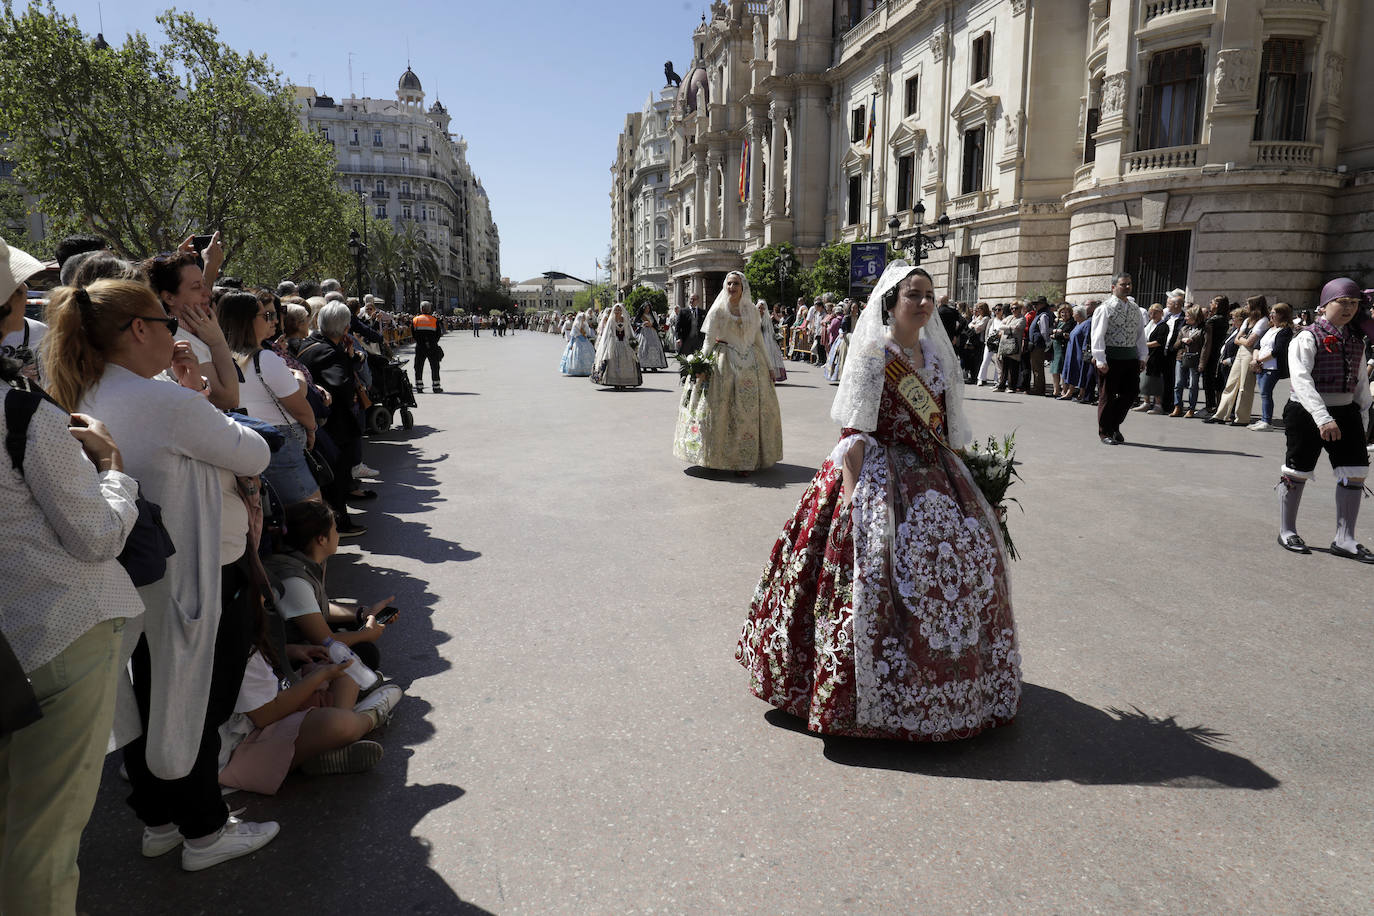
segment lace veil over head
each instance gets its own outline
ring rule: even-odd
[[[887,358],[887,346],[891,339],[882,314],[882,298],[918,268],[899,258],[888,264],[861,313],[851,337],[840,384],[831,411],[831,418],[843,427],[869,432],[876,429]],[[921,330],[920,337],[927,355],[937,360],[947,383],[945,394],[946,426],[950,445],[957,449],[968,444],[973,436],[963,409],[962,367],[937,312],[933,310],[930,319]]]
[[[756,342],[762,343],[761,324],[747,278],[741,271],[731,271],[726,276],[726,282],[732,275],[741,281],[742,289],[739,301],[739,317],[730,312],[728,288],[723,285],[707,314],[702,328],[703,340],[703,352],[708,354],[715,349],[716,341],[723,340],[740,349],[746,349]]]
[[[612,341],[615,337],[616,326],[617,322],[615,310],[620,309],[623,327],[627,334],[627,339],[633,333],[630,318],[622,302],[617,302],[604,312],[597,330],[595,357],[598,364],[606,359]]]

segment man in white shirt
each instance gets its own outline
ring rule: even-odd
[[[1091,349],[1099,380],[1098,437],[1103,444],[1118,444],[1125,441],[1120,427],[1139,393],[1140,373],[1144,372],[1148,351],[1144,320],[1139,307],[1131,297],[1132,279],[1131,274],[1121,273],[1114,279],[1111,295],[1093,312],[1091,330]]]

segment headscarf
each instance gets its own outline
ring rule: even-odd
[[[609,350],[613,342],[617,340],[615,333],[616,328],[615,309],[620,308],[622,316],[623,324],[626,335],[625,343],[628,344],[630,338],[634,333],[631,319],[621,302],[617,302],[607,310],[598,328],[596,344],[595,359],[598,365],[609,358]]]
[[[1326,283],[1322,289],[1319,301],[1319,307],[1324,308],[1326,304],[1335,299],[1349,297],[1363,301],[1366,297],[1359,285],[1349,278],[1337,278]]]
[[[762,347],[763,341],[761,326],[748,281],[741,271],[731,271],[726,276],[726,282],[732,276],[738,277],[743,288],[739,300],[741,314],[737,317],[730,312],[728,288],[723,285],[707,314],[702,328],[703,340],[702,352],[708,355],[715,350],[717,341],[722,340],[741,350],[746,350],[756,344]]]
[[[889,263],[876,285],[852,332],[841,381],[831,411],[831,418],[843,427],[869,432],[876,429],[888,355],[887,344],[891,339],[882,314],[882,298],[917,269],[901,259]],[[963,410],[963,390],[961,365],[937,312],[933,309],[931,318],[920,331],[920,340],[925,346],[925,353],[938,362],[946,380],[945,403],[946,426],[950,445],[959,449],[972,441],[972,433]]]

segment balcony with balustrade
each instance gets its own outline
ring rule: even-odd
[[[1143,173],[1190,170],[1198,167],[1200,161],[1205,158],[1203,152],[1206,148],[1205,143],[1185,146],[1165,147],[1122,154],[1122,171],[1124,175],[1133,176]]]

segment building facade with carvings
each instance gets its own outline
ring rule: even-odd
[[[424,92],[418,76],[408,67],[399,79],[394,99],[348,98],[336,100],[307,87],[296,87],[302,125],[334,148],[341,187],[359,197],[362,205],[376,218],[390,220],[397,233],[412,224],[438,249],[444,299],[448,307],[465,307],[477,290],[495,285],[501,279],[499,237],[485,189],[467,162],[467,141],[449,132],[451,116],[438,99],[426,110]]]
[[[878,0],[718,0],[693,36],[693,57],[674,109],[669,186],[672,298],[682,303],[690,291],[712,297],[729,270],[762,245],[791,241],[807,264],[827,242],[887,237],[894,216],[903,235],[912,235],[919,203],[928,223],[947,213],[952,224],[945,247],[929,251],[925,264],[940,287],[960,299],[1005,299],[1037,293],[1078,299],[1103,292],[1114,269],[1135,272],[1140,298],[1152,299],[1178,285],[1198,298],[1259,292],[1306,306],[1326,275],[1350,274],[1374,283],[1374,118],[1353,104],[1354,87],[1374,85],[1374,65],[1355,52],[1374,38],[1374,10],[1336,0]]]
[[[673,106],[677,90],[670,85],[649,96],[640,111],[627,116],[625,129],[617,140],[617,159],[612,168],[612,237],[611,280],[623,294],[640,284],[666,291],[669,279],[669,263],[672,253],[667,195]]]

